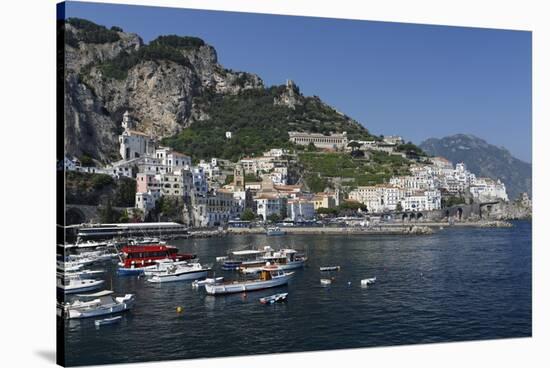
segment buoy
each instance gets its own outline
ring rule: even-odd
[[[183,313],[183,307],[179,306],[177,307],[176,308],[176,312],[179,313]]]

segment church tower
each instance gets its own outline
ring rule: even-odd
[[[243,167],[241,164],[237,163],[235,166],[234,172],[233,191],[244,191],[245,189],[245,172]]]
[[[126,110],[124,114],[123,113],[122,128],[126,131],[133,128],[133,122],[131,117],[130,116],[128,111]]]

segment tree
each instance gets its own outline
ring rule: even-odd
[[[281,217],[279,215],[274,213],[268,216],[267,215],[267,220],[271,223],[275,223],[281,220]]]
[[[320,215],[335,216],[338,212],[339,211],[335,208],[329,208],[321,207],[316,210],[317,214]]]
[[[312,142],[310,142],[307,147],[307,150],[313,152],[317,151],[317,149],[314,143]]]
[[[396,211],[398,212],[402,212],[403,210],[403,208],[401,202],[399,202],[396,206]]]
[[[254,220],[256,216],[252,210],[247,208],[247,209],[244,210],[241,216],[241,220],[246,221],[250,221]]]
[[[353,141],[347,144],[348,147],[351,147],[352,151],[353,152],[360,148],[361,146],[361,144],[356,141]]]

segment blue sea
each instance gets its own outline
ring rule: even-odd
[[[273,289],[226,296],[208,296],[203,289],[195,291],[187,281],[160,285],[147,283],[144,278],[116,276],[114,263],[107,265],[106,286],[119,294],[135,293],[137,300],[134,310],[123,315],[122,323],[95,328],[94,319],[58,321],[59,327],[65,331],[66,364],[70,366],[290,352],[521,337],[530,337],[532,332],[532,263],[531,222],[514,222],[513,228],[446,228],[428,236],[375,236],[299,235],[272,237],[257,235],[172,241],[181,251],[195,253],[202,263],[215,264],[215,274],[232,280],[239,277],[236,272],[222,271],[214,257],[225,255],[228,250],[269,245],[275,248],[288,247],[302,250],[309,258],[306,268],[298,269],[289,285]],[[289,292],[288,302],[263,306],[258,299],[278,292]],[[319,272],[319,266],[340,265],[342,270],[328,274]],[[366,288],[360,287],[360,279],[376,277],[378,282]],[[320,278],[334,278],[331,287],[320,286]],[[178,306],[183,307],[183,313],[175,313]]]

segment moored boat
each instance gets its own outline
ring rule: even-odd
[[[287,300],[288,293],[278,293],[280,294],[275,294],[270,296],[264,297],[259,299],[260,303],[265,304],[272,304],[278,302],[282,302]]]
[[[70,319],[76,319],[94,317],[119,313],[126,311],[132,308],[135,301],[135,298],[133,294],[127,294],[122,297],[113,297],[113,291],[105,290],[92,294],[76,295],[79,299],[61,306],[64,316]]]
[[[340,270],[340,266],[328,266],[324,267],[320,267],[320,271],[322,272],[331,271],[338,271]]]
[[[374,277],[372,278],[362,279],[361,282],[361,286],[367,286],[376,282],[376,277]]]
[[[242,267],[260,267],[264,266],[266,262],[263,256],[270,254],[273,250],[270,246],[266,246],[262,249],[250,249],[231,251],[228,256],[222,262],[222,270],[236,270]]]
[[[96,327],[98,327],[104,325],[109,325],[117,323],[121,321],[122,317],[123,316],[114,316],[116,317],[107,318],[99,320],[95,320],[94,323]]]
[[[278,227],[268,227],[266,231],[266,235],[269,236],[276,236],[285,235],[285,232]]]
[[[217,277],[215,278],[207,278],[203,280],[197,280],[193,281],[192,286],[194,288],[198,288],[207,284],[213,284],[218,283],[223,281],[224,277]]]
[[[144,267],[155,265],[155,262],[162,260],[183,261],[195,258],[195,256],[191,254],[179,254],[177,247],[166,245],[147,245],[143,246],[125,246],[122,250],[122,262],[119,263],[119,267],[117,271],[118,275],[134,275],[144,273]]]
[[[275,265],[268,265],[263,268],[258,279],[250,280],[229,282],[216,284],[205,284],[206,292],[211,295],[219,295],[242,292],[258,290],[280,286],[288,283],[289,279],[293,276],[294,272],[285,272]]]
[[[198,263],[191,263],[189,264],[185,264],[174,266],[170,268],[163,272],[157,274],[146,280],[149,282],[154,283],[173,282],[177,281],[194,280],[206,277],[208,272],[212,268],[204,267]]]
[[[57,288],[64,292],[65,294],[69,294],[90,291],[100,289],[104,283],[104,280],[88,279],[83,279],[77,276],[69,277],[68,278],[65,274],[64,277],[57,277]]]

